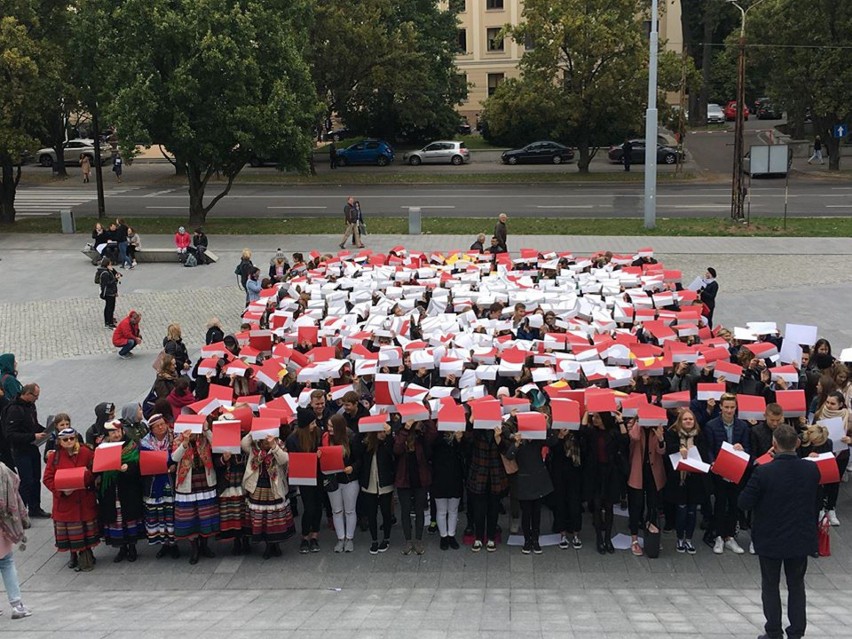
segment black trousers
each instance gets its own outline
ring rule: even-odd
[[[552,496],[554,523],[554,532],[579,533],[582,527],[582,503],[581,484],[579,477],[575,480],[571,479],[559,482],[554,481],[554,492]]]
[[[496,530],[499,512],[499,505],[500,497],[489,492],[482,494],[477,494],[469,493],[470,501],[470,505],[473,509],[474,515],[474,522],[475,538],[483,542],[490,540],[496,540]]]
[[[370,533],[372,541],[378,541],[378,511],[381,510],[383,539],[389,540],[391,532],[392,522],[392,510],[393,492],[389,492],[385,494],[373,494],[362,491],[360,496],[368,523]]]
[[[13,450],[13,457],[20,479],[19,493],[29,512],[33,513],[41,510],[41,495],[40,491],[41,469],[41,457],[38,448],[31,445],[26,448]]]
[[[412,537],[411,520],[412,508],[414,509],[414,518],[415,522],[414,537],[418,541],[422,540],[425,518],[425,510],[427,506],[427,488],[397,488],[397,492],[401,508],[401,514],[404,537],[406,541],[411,541]]]
[[[525,541],[538,541],[540,534],[541,510],[542,499],[534,500],[520,500],[521,518],[521,523]]]
[[[323,502],[325,493],[321,488],[314,486],[300,486],[299,489],[303,504],[303,510],[301,520],[301,531],[304,538],[313,533],[318,533],[322,516]]]
[[[114,317],[116,302],[116,296],[106,296],[104,300],[104,326],[111,325],[113,322]]]
[[[759,556],[762,581],[762,598],[763,610],[766,621],[764,628],[768,637],[775,639],[781,639],[784,635],[782,628],[782,611],[780,595],[780,573],[783,564],[788,592],[787,611],[789,625],[786,629],[787,639],[797,639],[804,636],[806,628],[806,595],[804,578],[807,568],[807,556],[784,559],[773,559]]]
[[[628,487],[628,510],[630,535],[637,535],[640,529],[646,521],[658,526],[658,493],[650,466],[646,466],[643,478],[643,489],[636,489]]]
[[[715,500],[713,514],[713,522],[716,534],[726,539],[734,536],[739,513],[738,514],[737,500],[739,493],[739,486],[720,477],[714,475],[714,488]]]

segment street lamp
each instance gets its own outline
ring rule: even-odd
[[[656,218],[656,188],[658,111],[656,103],[657,95],[658,24],[658,0],[652,0],[649,63],[648,92],[648,105],[646,111],[645,160],[644,223],[645,229],[654,229]]]
[[[731,219],[735,221],[742,220],[744,216],[743,212],[745,195],[743,166],[744,146],[745,70],[745,35],[746,17],[749,11],[765,0],[757,0],[744,9],[736,0],[726,0],[741,12],[741,26],[738,49],[737,86],[735,121],[734,161],[733,165],[732,188]]]

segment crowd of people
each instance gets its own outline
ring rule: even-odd
[[[734,328],[710,327],[711,309],[699,290],[681,286],[681,272],[665,268],[647,248],[630,255],[599,253],[586,257],[524,249],[516,259],[506,252],[419,253],[400,246],[387,253],[275,254],[264,278],[247,248],[235,272],[247,297],[239,330],[228,335],[217,318],[211,320],[199,355],[193,359],[177,325],[168,326],[149,395],[117,412],[110,400],[95,405],[95,423],[81,433],[66,414],[56,414],[43,427],[35,409],[39,386],[19,383],[14,355],[0,355],[3,393],[3,461],[20,474],[20,493],[31,517],[52,517],[57,551],[69,553],[69,568],[86,572],[95,568],[94,548],[102,543],[117,550],[112,561],[137,561],[137,544],[157,546],[156,558],[178,558],[184,548],[193,564],[216,553],[212,540],[229,541],[232,554],[250,553],[260,543],[264,559],[281,556],[283,542],[297,536],[299,553],[319,553],[323,513],[335,535],[334,553],[354,552],[359,534],[372,555],[390,549],[394,524],[401,523],[403,555],[426,553],[423,533],[436,533],[440,550],[496,551],[515,536],[523,554],[541,554],[544,535],[561,549],[582,549],[590,540],[601,555],[616,551],[616,514],[626,510],[627,549],[635,555],[655,555],[648,543],[661,532],[673,535],[670,548],[679,553],[697,553],[696,530],[714,553],[745,553],[741,533],[752,528],[751,513],[737,502],[756,465],[772,463],[774,433],[785,422],[798,434],[798,455],[820,462],[830,453],[834,471],[819,488],[811,519],[839,525],[838,497],[852,442],[850,364],[835,357],[826,339],[786,340],[773,321]],[[133,311],[116,327],[112,340],[124,358],[141,342],[141,313]],[[41,509],[40,482],[53,494],[52,514]],[[709,268],[706,284],[715,284],[715,270]],[[744,457],[739,474],[729,468]]]

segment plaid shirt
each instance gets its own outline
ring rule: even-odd
[[[470,444],[471,454],[467,484],[467,488],[471,493],[481,495],[488,491],[492,494],[497,495],[507,492],[509,484],[503,463],[500,455],[505,452],[509,445],[505,438],[501,438],[500,444],[496,443],[493,431],[469,431],[465,434]]]

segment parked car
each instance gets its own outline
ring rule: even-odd
[[[457,127],[457,134],[462,135],[470,135],[472,132],[472,128],[470,124],[465,121],[461,121]]]
[[[520,163],[548,163],[559,164],[572,161],[574,158],[574,151],[570,148],[557,142],[549,141],[536,141],[520,149],[509,150],[502,153],[501,160],[504,164],[514,165]]]
[[[658,144],[657,147],[657,162],[671,165],[676,163],[678,158],[678,150],[674,147]],[[632,148],[631,157],[631,163],[636,164],[644,164],[645,160],[645,139],[631,139]],[[611,163],[622,163],[623,153],[623,144],[611,146],[608,151],[608,157]]]
[[[736,119],[737,107],[736,101],[728,101],[724,109],[725,119],[728,121],[732,121]],[[749,118],[750,111],[747,105],[743,105],[743,113],[744,119],[746,122]]]
[[[754,112],[759,120],[764,119],[768,119],[773,120],[782,118],[783,114],[782,110],[775,107],[769,98],[763,98],[756,100],[754,107]]]
[[[79,138],[70,140],[63,144],[63,153],[65,164],[79,164],[81,155],[85,155],[89,157],[90,162],[94,165],[95,159],[95,155],[94,140],[86,138]],[[56,151],[52,148],[43,148],[38,150],[36,156],[40,165],[44,167],[52,167],[57,160]],[[112,152],[109,143],[100,143],[101,164],[105,164],[110,160]]]
[[[707,105],[707,123],[725,123],[726,119],[725,112],[719,104],[711,103]]]
[[[419,150],[404,154],[403,160],[413,166],[428,163],[450,163],[454,165],[461,165],[470,161],[470,153],[464,142],[450,141],[436,141],[431,143]]]
[[[353,136],[353,132],[345,127],[341,127],[343,128],[336,129],[329,132],[325,134],[325,140],[338,142],[342,140]]]
[[[338,166],[342,166],[360,164],[375,164],[379,166],[385,166],[391,163],[394,158],[394,152],[392,148],[386,141],[377,139],[365,139],[337,151]]]

